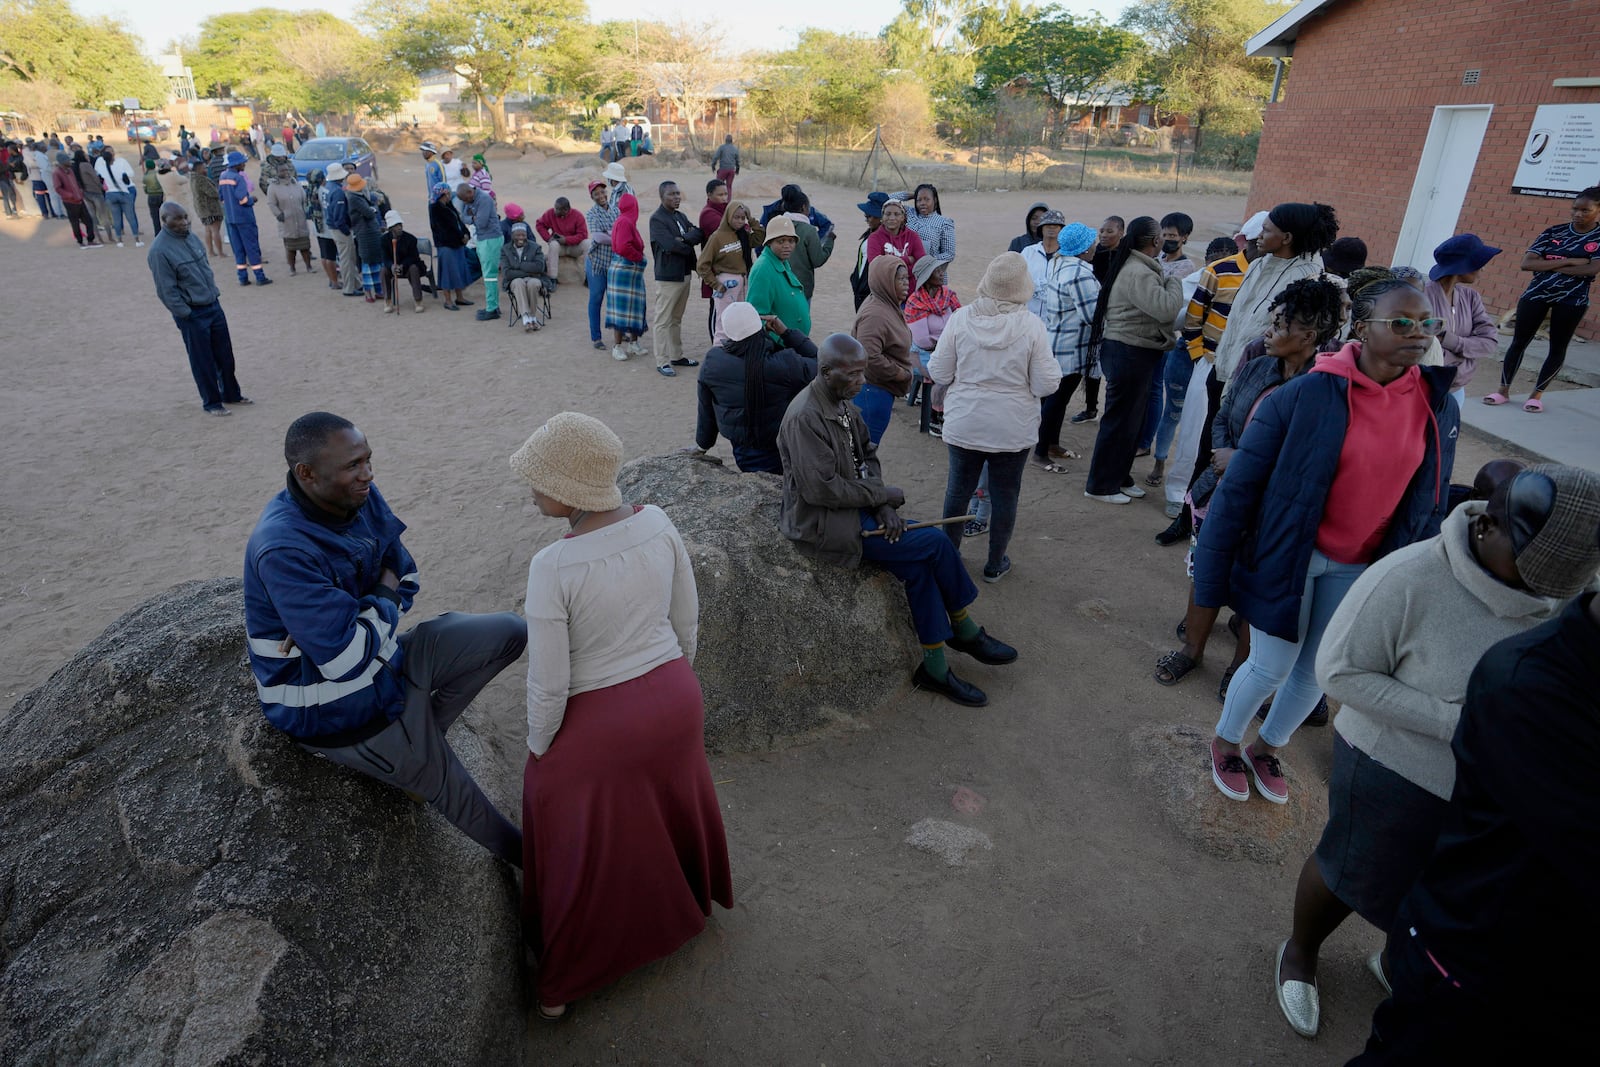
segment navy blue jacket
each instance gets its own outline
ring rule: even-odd
[[[1304,584],[1327,499],[1338,467],[1349,418],[1349,381],[1334,373],[1301,374],[1263,400],[1214,492],[1194,555],[1194,593],[1197,606],[1218,608],[1229,604],[1253,626],[1284,640],[1297,641]],[[1449,394],[1455,375],[1454,367],[1425,367],[1420,369],[1433,417],[1423,459],[1395,513],[1376,556],[1436,535],[1448,508],[1448,488],[1459,430],[1459,413]]]
[[[268,503],[248,542],[243,579],[249,658],[266,718],[277,728],[297,738],[328,745],[363,739],[398,718],[404,708],[403,651],[396,634],[401,614],[408,610],[418,589],[416,564],[399,539],[406,526],[389,509],[376,486],[354,517],[342,522],[313,505],[289,475],[290,484]],[[395,591],[378,581],[385,567],[401,578]],[[286,635],[294,637],[294,647],[287,654],[278,648]]]

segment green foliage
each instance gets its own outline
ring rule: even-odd
[[[614,99],[626,109],[642,108],[644,101],[637,98],[637,80],[618,58],[630,57],[635,37],[633,22],[607,21],[590,28],[588,32],[563,34],[546,50],[543,69],[549,91],[564,102],[581,109],[584,115],[583,127],[597,137],[606,121],[597,114],[600,107]]]
[[[1254,168],[1260,137],[1259,130],[1246,134],[1213,132],[1205,137],[1202,145],[1196,149],[1192,162],[1200,166],[1246,171]]]
[[[1167,110],[1187,112],[1197,129],[1197,143],[1203,131],[1243,134],[1260,128],[1260,114],[1271,87],[1272,65],[1269,60],[1248,58],[1243,50],[1247,40],[1293,6],[1289,0],[1138,0],[1125,12],[1121,25],[1141,33],[1154,47],[1142,68],[1142,77],[1154,88],[1150,98],[1159,100]]]
[[[761,120],[777,127],[788,127],[809,120],[840,128],[859,127],[869,122],[884,93],[886,52],[882,40],[812,28],[802,29],[795,49],[767,57],[748,96]]]
[[[63,0],[0,0],[0,108],[20,111],[42,122],[53,124],[60,110],[72,106],[99,108],[127,97],[137,97],[143,107],[165,107],[169,87],[157,66],[145,57],[137,37],[120,21],[105,17],[86,19],[78,14]]]
[[[586,12],[584,0],[369,0],[361,9],[361,19],[378,31],[380,41],[388,56],[418,76],[441,70],[452,71],[463,78],[491,112],[494,138],[504,140],[508,134],[505,113],[505,97],[542,72],[544,58],[566,33],[588,33],[589,27],[581,21]]]
[[[1021,78],[1030,91],[1043,95],[1056,110],[1070,112],[1075,105],[1091,104],[1096,93],[1103,93],[1113,84],[1125,81],[1133,58],[1143,49],[1143,43],[1133,32],[1103,23],[1098,17],[1080,19],[1054,5],[1023,17],[1008,43],[985,51],[978,70],[979,91],[993,93]]]
[[[1033,8],[1015,0],[994,3],[981,0],[903,0],[902,9],[881,34],[889,67],[914,77],[925,85],[938,117],[951,122],[962,113],[981,62],[979,57],[991,49],[1005,45],[1027,21]]]

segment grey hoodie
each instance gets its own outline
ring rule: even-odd
[[[1215,351],[1215,374],[1219,381],[1227,383],[1242,360],[1245,347],[1264,335],[1272,320],[1270,308],[1273,298],[1290,284],[1301,279],[1317,277],[1324,272],[1320,253],[1284,259],[1267,253],[1249,264],[1229,311],[1226,326]]]

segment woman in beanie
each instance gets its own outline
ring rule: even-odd
[[[1027,310],[1034,293],[1034,282],[1021,254],[1006,251],[989,263],[972,304],[956,311],[940,337],[928,367],[931,380],[946,387],[943,438],[950,456],[943,514],[948,517],[966,514],[969,501],[987,462],[992,506],[987,562],[982,572],[985,582],[998,583],[1012,567],[1006,552],[1015,523],[1022,474],[1038,434],[1042,399],[1056,392],[1062,378],[1042,321]],[[962,524],[948,524],[944,530],[959,550],[963,531]]]
[[[1333,764],[1329,785],[1329,818],[1318,847],[1299,872],[1292,936],[1280,947],[1277,980],[1279,1006],[1297,1033],[1314,1037],[1318,1027],[1317,963],[1319,947],[1353,910],[1385,932],[1393,926],[1399,902],[1420,874],[1441,827],[1457,771],[1451,745],[1473,670],[1492,645],[1560,616],[1572,599],[1595,585],[1600,565],[1600,476],[1572,467],[1539,464],[1499,482],[1488,501],[1470,501],[1448,515],[1437,537],[1402,548],[1375,564],[1357,581],[1329,624],[1316,664],[1321,684],[1344,705],[1336,718]],[[1368,965],[1386,986],[1380,954],[1374,954]]]
[[[674,525],[658,507],[625,506],[615,481],[624,451],[618,436],[593,417],[567,411],[551,418],[511,456],[511,466],[527,480],[540,513],[568,521],[569,533],[537,553],[530,564],[525,611],[530,631],[527,689],[529,729],[523,796],[525,941],[538,960],[538,1012],[547,1020],[562,1018],[571,1002],[595,992],[644,964],[669,955],[703,929],[713,901],[732,907],[731,877],[720,811],[704,749],[702,692],[691,666],[696,647],[698,605],[694,573]]]

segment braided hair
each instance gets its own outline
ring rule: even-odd
[[[1385,267],[1363,267],[1351,273],[1348,280],[1348,290],[1351,301],[1351,322],[1355,323],[1368,319],[1373,315],[1378,301],[1384,294],[1406,288],[1416,289],[1413,283]]]
[[[1285,321],[1312,327],[1315,335],[1315,345],[1320,346],[1334,336],[1343,322],[1343,294],[1336,283],[1320,277],[1302,279],[1292,283],[1274,297],[1269,308],[1275,313],[1281,312]]]

